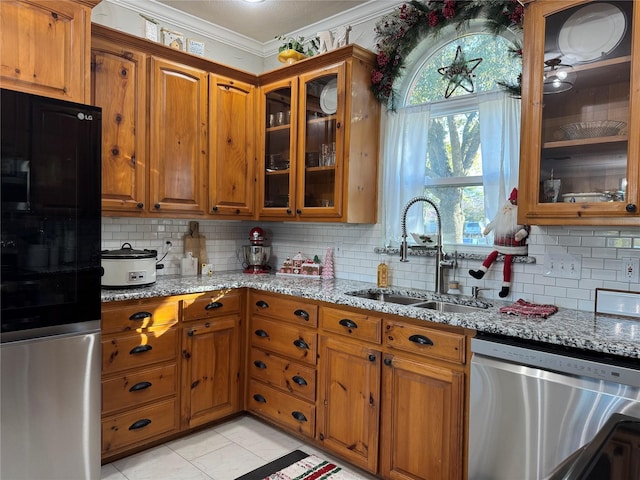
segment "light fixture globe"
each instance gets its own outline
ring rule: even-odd
[[[564,64],[562,64],[560,58],[556,58],[545,61],[543,90],[544,94],[554,94],[564,92],[569,90],[573,87],[576,77],[575,73],[572,66]]]

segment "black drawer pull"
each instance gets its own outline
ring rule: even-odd
[[[129,392],[134,392],[144,390],[152,386],[152,383],[147,381],[143,381],[136,384],[132,386],[129,390]]]
[[[409,337],[409,341],[416,343],[420,345],[434,345],[432,339],[431,341],[428,337],[421,335],[413,335]]]
[[[147,318],[151,318],[152,317],[152,313],[144,311],[140,311],[142,312],[137,312],[133,314],[129,317],[130,320],[135,321],[139,321],[143,320]]]
[[[129,428],[129,430],[136,430],[147,426],[152,423],[150,419],[140,419],[132,424]]]
[[[295,411],[293,411],[291,415],[297,420],[302,422],[306,422],[307,420],[306,416],[301,412]]]
[[[223,303],[219,302],[215,301],[217,302],[212,302],[208,304],[205,306],[205,310],[210,310],[214,309],[221,308],[223,307]]]
[[[303,349],[309,349],[309,345],[303,340],[301,339],[297,339],[293,341],[293,344],[297,347]]]
[[[260,308],[269,308],[269,304],[266,302],[262,300],[256,302],[256,306]]]
[[[294,311],[294,315],[303,319],[306,321],[308,321],[310,317],[309,314],[309,313],[304,310],[300,309]]]
[[[150,345],[139,345],[131,349],[129,353],[133,355],[134,354],[140,354],[152,350],[152,346]]]
[[[254,332],[257,336],[265,338],[265,337],[269,337],[269,334],[265,331],[261,329],[259,329]]]
[[[346,319],[341,319],[339,322],[340,325],[345,327],[348,328],[358,328],[358,324],[353,321],[345,318]]]
[[[371,362],[375,362],[376,360],[376,355],[372,354],[369,354],[368,356],[368,360]]]
[[[254,400],[260,403],[267,403],[266,398],[259,394],[254,394],[253,396]]]
[[[257,368],[262,369],[266,369],[267,367],[267,365],[263,362],[259,360],[255,360],[257,361],[254,361],[254,364]]]
[[[303,377],[296,375],[292,377],[292,379],[297,385],[302,386],[307,386],[308,384],[306,380]]]

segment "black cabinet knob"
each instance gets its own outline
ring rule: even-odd
[[[301,209],[297,209],[296,212],[298,214],[302,214],[302,210]]]
[[[215,206],[211,209],[215,212],[219,211],[218,210],[218,206]]]
[[[636,204],[627,204],[626,207],[626,211],[629,213],[634,213],[637,211],[637,207]]]
[[[137,206],[138,209],[142,209],[144,206],[145,205],[141,202],[138,202],[136,206]]]
[[[287,209],[286,212],[286,213],[290,215],[291,213],[292,215],[292,211],[291,209]]]
[[[154,208],[156,209],[160,209],[160,205],[161,204],[157,203],[155,205],[154,203]]]
[[[386,366],[391,366],[392,364],[392,359],[390,357],[386,357],[383,362]]]

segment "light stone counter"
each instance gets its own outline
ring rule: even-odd
[[[329,280],[300,279],[270,275],[253,275],[241,273],[222,273],[207,277],[196,277],[162,276],[153,286],[129,289],[102,290],[102,301],[107,302],[149,298],[203,292],[211,290],[246,287],[264,291],[297,296],[310,299],[408,317],[438,323],[458,326],[484,332],[582,349],[640,360],[640,321],[628,318],[597,315],[591,312],[563,309],[545,319],[518,316],[499,313],[498,308],[513,302],[475,300],[465,296],[436,295],[432,292],[416,290],[390,288],[395,292],[409,294],[428,300],[435,299],[470,305],[479,304],[490,305],[487,309],[471,313],[442,313],[427,309],[382,302],[355,297],[345,294],[357,290],[376,289],[375,284],[341,279]]]

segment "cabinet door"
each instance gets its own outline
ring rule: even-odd
[[[146,162],[145,149],[146,136],[145,117],[146,74],[145,69],[146,57],[142,54],[125,50],[100,40],[94,40],[92,52],[92,102],[103,110],[102,136],[102,212],[116,212],[116,216],[124,212],[143,213],[145,205],[145,166]]]
[[[151,58],[151,90],[149,110],[150,120],[150,210],[155,213],[179,213],[200,214],[204,213],[206,204],[205,185],[207,181],[207,166],[208,156],[207,133],[208,127],[207,76],[206,72],[175,63],[156,58]]]
[[[240,350],[240,320],[238,314],[195,323],[184,328],[183,333],[182,366],[182,391],[181,401],[183,422],[186,427],[194,427],[234,413],[240,410],[240,390],[241,380],[239,362]]]
[[[529,4],[525,17],[524,52],[522,149],[520,174],[519,219],[521,223],[550,224],[637,225],[640,139],[640,63],[631,60],[640,53],[640,35],[636,35],[640,22],[640,9],[637,2],[619,2],[615,3],[541,0]],[[592,31],[606,31],[607,35],[590,35]]]
[[[89,103],[89,93],[88,86],[90,81],[89,58],[90,28],[90,9],[71,1],[12,1],[2,1],[0,12],[0,42],[2,49],[0,67],[0,87],[82,103]]]
[[[410,480],[422,479],[439,480],[463,479],[463,419],[464,397],[464,374],[448,369],[385,354],[382,372],[383,390],[381,424],[381,472],[384,478]]]
[[[258,125],[260,152],[258,156],[258,174],[260,188],[258,213],[261,218],[295,218],[295,177],[298,166],[296,159],[297,105],[297,78],[285,80],[261,87],[260,92],[260,107],[261,117]]]
[[[324,446],[363,468],[375,473],[377,469],[378,449],[378,424],[380,404],[380,376],[381,356],[380,352],[363,345],[322,336],[321,341],[319,379],[319,406],[317,414],[317,437]]]
[[[210,75],[209,80],[210,124],[211,128],[210,141],[210,149],[211,155],[209,164],[210,174],[209,186],[210,204],[210,212],[217,216],[221,215],[238,216],[251,216],[254,211],[254,192],[255,188],[254,169],[255,160],[254,144],[255,88],[251,85],[233,80]]]
[[[300,76],[299,110],[298,121],[298,166],[296,196],[296,212],[301,218],[340,217],[342,213],[342,185],[344,169],[344,116],[345,112],[344,63],[338,66],[309,73]]]

